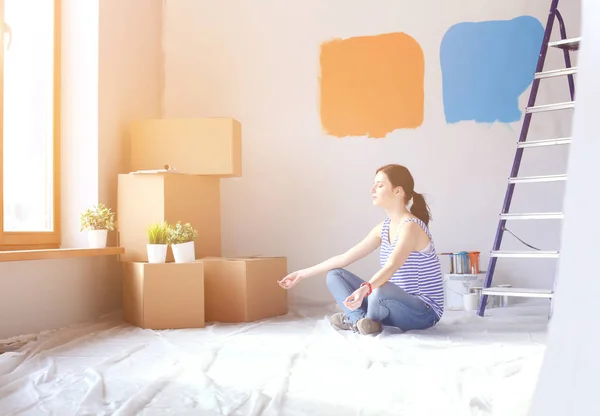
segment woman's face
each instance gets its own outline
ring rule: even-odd
[[[371,193],[373,201],[373,205],[385,208],[395,206],[404,197],[404,193],[401,187],[393,187],[386,174],[382,172],[378,172],[375,176],[371,190]]]

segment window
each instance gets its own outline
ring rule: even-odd
[[[60,12],[60,0],[0,0],[0,11],[1,35],[4,47],[0,49],[0,168],[0,250],[55,248],[60,246]]]

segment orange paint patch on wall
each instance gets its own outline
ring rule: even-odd
[[[382,138],[394,130],[404,128],[416,128],[422,124],[424,116],[424,56],[420,45],[411,37],[403,33],[392,33],[373,36],[355,37],[342,40],[338,39],[322,44],[320,54],[321,76],[320,113],[322,126],[328,134],[338,137],[355,136],[367,136],[371,138]]]

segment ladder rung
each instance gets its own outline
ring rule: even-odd
[[[505,220],[518,220],[541,219],[563,219],[565,215],[561,212],[549,212],[545,213],[512,213],[500,214],[500,219]]]
[[[517,147],[522,148],[539,147],[550,146],[570,144],[572,140],[571,136],[566,138],[548,139],[541,140],[527,141],[517,142]]]
[[[490,287],[492,288],[483,289],[482,292],[483,295],[494,296],[510,296],[517,297],[540,298],[553,298],[553,291],[551,290],[538,289],[524,288],[518,288]]]
[[[572,109],[576,106],[574,101],[569,102],[559,103],[554,104],[538,105],[540,106],[529,107],[526,109],[526,113],[535,113],[553,111],[559,110]]]
[[[535,73],[534,79],[545,79],[555,77],[568,75],[575,74],[577,71],[577,67],[573,67],[569,68],[564,68],[560,69],[541,72]]]
[[[559,251],[491,251],[489,256],[500,258],[498,257],[513,258],[559,258]]]
[[[574,37],[576,38],[567,39],[556,41],[549,42],[548,45],[550,47],[554,47],[562,49],[571,50],[578,50],[580,45],[581,39],[581,37]]]
[[[522,183],[530,183],[549,182],[564,181],[568,178],[566,174],[560,174],[558,175],[547,175],[541,176],[519,177],[510,177],[508,181],[513,184]]]

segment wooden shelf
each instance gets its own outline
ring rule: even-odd
[[[19,261],[43,260],[48,259],[60,259],[82,257],[91,257],[117,255],[125,253],[125,249],[122,247],[108,247],[106,248],[74,248],[52,249],[28,250],[4,251],[0,251],[0,262]]]

